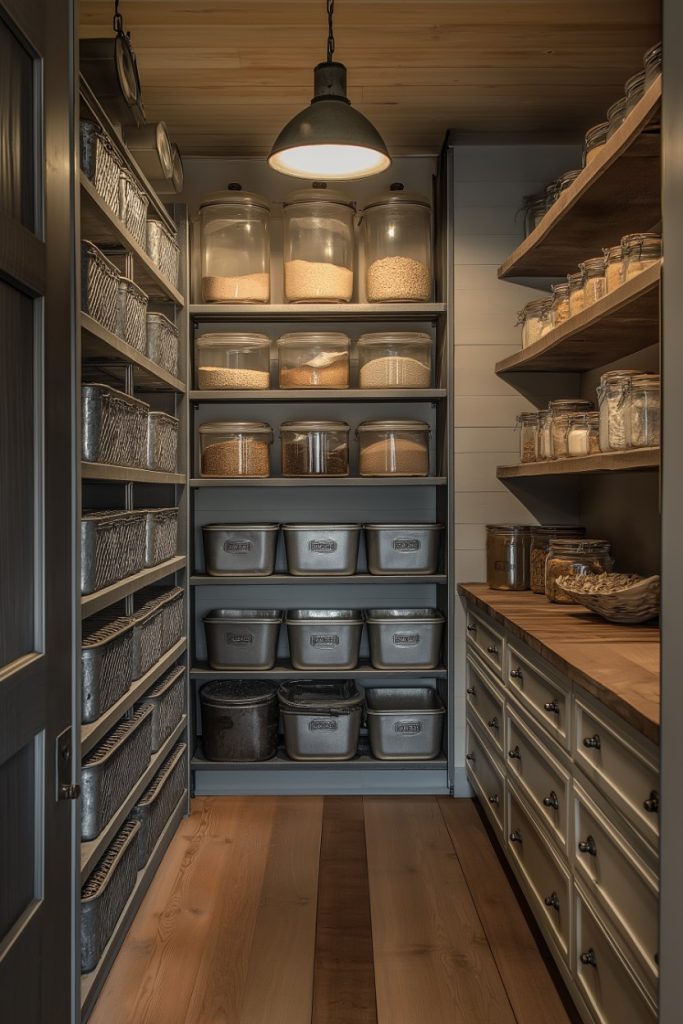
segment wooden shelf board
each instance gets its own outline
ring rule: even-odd
[[[661,220],[660,137],[658,131],[644,131],[656,121],[661,107],[662,84],[660,75],[613,136],[598,152],[594,159],[558,199],[539,224],[499,268],[499,277],[566,275],[582,260],[600,252],[601,248],[617,244],[625,233],[651,230]]]
[[[327,402],[334,401],[355,402],[396,401],[405,402],[434,401],[446,399],[448,395],[447,389],[366,389],[351,388],[347,389],[280,389],[240,391],[222,391],[192,390],[188,395],[192,401],[202,403],[265,402],[279,401],[284,402]]]
[[[406,574],[386,575],[374,575],[367,573],[345,576],[337,575],[301,576],[282,574],[275,574],[263,577],[251,576],[222,576],[194,575],[190,577],[190,584],[194,586],[206,586],[297,585],[304,584],[313,585],[325,585],[384,584],[389,586],[393,584],[421,584],[426,585],[445,584],[449,577],[441,574],[425,575]]]
[[[85,756],[119,720],[175,662],[185,651],[187,647],[186,638],[182,638],[153,665],[146,673],[133,683],[128,691],[98,719],[91,723],[81,725],[81,757]]]
[[[585,457],[569,458],[541,462],[497,467],[497,479],[516,479],[536,477],[648,470],[657,469],[660,464],[660,448],[648,448],[597,454]]]
[[[369,752],[360,753],[348,761],[330,761],[322,759],[315,761],[295,761],[288,758],[284,747],[279,747],[277,755],[270,760],[258,762],[220,762],[210,761],[205,758],[201,743],[199,741],[190,765],[193,771],[289,771],[314,771],[318,768],[343,772],[350,772],[369,769],[384,771],[443,770],[447,765],[447,759],[442,755],[432,760],[381,761],[371,756]]]
[[[272,477],[259,479],[195,478],[189,480],[191,488],[216,487],[228,488],[239,487],[334,487],[439,487],[446,486],[448,482],[447,477],[363,477],[289,478]]]
[[[197,662],[191,667],[190,674],[191,678],[203,681],[213,679],[240,679],[244,678],[263,679],[269,678],[274,679],[326,678],[333,679],[355,678],[382,679],[423,679],[446,678],[448,674],[447,669],[443,667],[432,669],[399,669],[381,670],[372,668],[369,663],[362,663],[354,670],[319,669],[304,671],[293,668],[290,664],[278,663],[272,670],[247,670],[223,671],[211,669],[206,663]]]
[[[185,568],[186,560],[185,556],[177,556],[156,566],[142,570],[138,573],[108,587],[81,598],[81,617],[85,618],[99,612],[141,589]]]
[[[302,321],[359,321],[434,322],[446,312],[446,303],[348,303],[230,304],[214,303],[210,304],[190,304],[189,309],[190,317],[197,321],[235,321],[254,320],[263,322]]]
[[[183,382],[159,366],[142,353],[108,330],[87,314],[81,311],[80,316],[82,358],[94,362],[113,362],[122,366],[129,364],[133,366],[136,386],[142,389],[153,391],[161,390],[185,393],[186,389]]]
[[[187,482],[184,474],[160,472],[131,467],[124,467],[98,463],[81,462],[81,479],[128,483],[132,482],[137,483],[167,484],[182,486]]]
[[[81,210],[81,237],[90,241],[99,247],[114,246],[122,247],[132,254],[134,262],[134,280],[146,293],[149,297],[165,302],[171,301],[178,307],[184,307],[184,299],[180,292],[164,277],[143,248],[101,198],[88,178],[80,171]]]
[[[496,364],[496,373],[561,371],[570,372],[583,371],[603,366],[657,343],[659,339],[659,286],[661,275],[661,264],[646,270],[585,310],[551,331],[539,341]]]

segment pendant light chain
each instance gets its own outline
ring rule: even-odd
[[[123,33],[123,18],[119,11],[119,0],[114,0],[114,5],[113,28],[117,34],[122,35]]]
[[[335,46],[333,23],[334,11],[334,0],[327,0],[328,29],[327,52],[327,62],[329,63],[333,61]]]

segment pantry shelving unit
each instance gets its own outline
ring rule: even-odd
[[[136,178],[149,197],[149,214],[162,221],[178,238],[181,268],[179,288],[167,280],[146,252],[98,194],[90,180],[81,172],[79,182],[80,236],[119,258],[127,273],[149,297],[149,309],[162,312],[178,326],[180,343],[178,375],[171,373],[81,311],[78,352],[82,381],[102,383],[147,401],[151,408],[176,416],[180,420],[178,471],[164,472],[79,461],[77,469],[78,490],[76,551],[80,549],[80,520],[82,509],[128,509],[171,506],[179,508],[179,542],[176,556],[80,599],[80,619],[88,620],[105,612],[120,615],[131,614],[135,595],[152,584],[185,586],[186,569],[187,467],[187,398],[185,353],[188,321],[184,297],[188,279],[188,227],[184,207],[168,208],[159,200],[85,81],[80,79],[80,116],[96,121],[108,136],[124,165]],[[189,808],[189,764],[187,783],[145,866],[139,871],[132,892],[95,969],[82,975],[75,1001],[80,1002],[82,1019],[87,1020],[117,951],[180,820]],[[182,637],[96,721],[79,725],[73,751],[81,762],[131,711],[172,667],[187,666],[187,601],[185,597]],[[169,754],[181,740],[187,744],[187,685],[182,717],[130,789],[128,795],[95,840],[81,843],[75,869],[77,893],[94,869]],[[75,655],[80,693],[80,638],[78,634]],[[77,452],[80,457],[80,420],[77,425]],[[80,958],[76,928],[76,963]],[[80,720],[80,695],[76,711]]]

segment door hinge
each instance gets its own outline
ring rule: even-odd
[[[57,789],[56,800],[75,800],[79,798],[81,790],[79,785],[72,782],[72,731],[70,726],[57,737],[56,746],[56,783]]]

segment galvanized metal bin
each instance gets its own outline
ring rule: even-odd
[[[199,693],[202,724],[202,749],[207,760],[221,762],[257,762],[271,759],[277,754],[279,713],[276,684],[263,680],[215,680],[202,686]]]
[[[149,199],[131,172],[124,168],[122,168],[119,179],[119,196],[120,210],[119,215],[128,230],[140,246],[144,248],[146,239],[146,222]]]
[[[81,829],[82,839],[87,841],[96,838],[118,809],[149,763],[151,752],[152,706],[143,706],[113,729],[86,757],[82,763],[81,784]]]
[[[289,574],[297,576],[333,575],[347,576],[356,573],[361,527],[356,524],[308,524],[304,525],[288,524],[283,527]]]
[[[357,666],[363,625],[361,611],[346,609],[300,609],[288,611],[286,617],[291,661],[294,668],[305,671],[321,668],[352,669]]]
[[[146,466],[149,404],[103,384],[84,384],[81,388],[82,428],[82,457],[83,461],[141,468]]]
[[[185,668],[181,665],[173,668],[149,691],[143,697],[139,706],[146,704],[151,705],[153,710],[152,719],[152,753],[157,752],[179,723],[183,715],[185,704]]]
[[[213,670],[269,670],[275,665],[278,637],[283,615],[282,611],[270,609],[246,610],[216,609],[204,618],[208,663]]]
[[[146,528],[145,541],[145,556],[144,563],[146,567],[152,567],[170,559],[176,555],[178,542],[178,508],[164,508],[139,510],[145,517]]]
[[[247,575],[252,576],[269,576],[274,572],[277,542],[279,528],[278,524],[209,524],[202,527],[202,532],[205,566],[208,575],[217,576]]]
[[[444,621],[444,616],[439,610],[431,608],[368,609],[366,616],[368,627],[371,663],[376,669],[409,668],[435,668],[439,665]]]
[[[81,523],[81,594],[86,595],[117,582],[141,570],[145,563],[146,517],[141,512],[105,511],[101,512],[84,512]]]
[[[81,309],[112,333],[116,333],[118,313],[118,283],[120,275],[117,269],[93,243],[83,239],[81,243]]]
[[[390,688],[366,688],[367,721],[370,746],[373,757],[382,760],[431,760],[440,755],[445,714],[445,708],[437,692],[430,687]]]
[[[179,421],[176,417],[157,411],[150,411],[147,420],[147,427],[146,468],[155,471],[171,473],[177,472]]]
[[[180,249],[174,237],[160,220],[149,218],[146,225],[146,246],[148,254],[163,275],[174,287],[178,287]]]
[[[81,717],[84,724],[94,722],[129,690],[132,679],[133,623],[128,617],[111,616],[88,619],[83,632],[81,647]]]
[[[138,842],[141,824],[136,821],[127,821],[81,889],[81,930],[80,943],[81,973],[88,973],[96,967],[111,936],[118,920],[134,888],[138,870]]]
[[[178,372],[178,358],[179,342],[178,329],[164,314],[157,312],[148,312],[146,316],[146,355],[155,363],[163,369],[176,376]]]
[[[144,353],[146,349],[146,316],[148,301],[148,296],[133,280],[121,276],[118,283],[117,304],[117,321],[116,334],[138,351]]]
[[[440,540],[444,527],[440,524],[365,524],[365,532],[368,566],[369,573],[375,575],[427,575],[436,574],[438,567]]]
[[[80,166],[86,176],[94,186],[95,190],[115,215],[119,217],[119,179],[122,162],[110,139],[99,125],[92,121],[84,119],[80,121]]]
[[[288,757],[297,761],[348,761],[356,755],[364,699],[362,691],[353,680],[323,681],[298,680],[282,684],[277,692],[284,729],[285,744]]]
[[[173,749],[132,811],[131,818],[140,824],[137,847],[138,851],[138,870],[142,870],[146,865],[170,817],[186,789],[187,756],[187,747],[185,743],[179,743]]]

